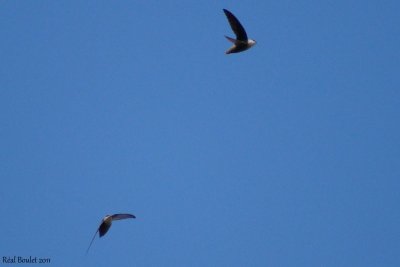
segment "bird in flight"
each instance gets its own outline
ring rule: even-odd
[[[236,36],[236,39],[225,36],[228,40],[232,42],[234,45],[225,52],[225,54],[236,53],[244,51],[250,48],[256,44],[256,40],[248,39],[247,34],[245,30],[237,18],[229,11],[225,9],[223,9],[224,12],[229,22],[232,29]]]
[[[88,248],[86,252],[86,254],[87,254],[96,236],[97,232],[99,232],[99,237],[101,237],[105,235],[108,231],[112,224],[112,221],[117,220],[127,219],[131,218],[133,219],[137,218],[133,215],[131,214],[115,214],[113,215],[107,215],[103,218],[101,223],[94,235]]]

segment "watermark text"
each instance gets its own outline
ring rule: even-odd
[[[51,263],[51,259],[50,258],[31,256],[3,256],[1,261],[5,264],[47,264]]]

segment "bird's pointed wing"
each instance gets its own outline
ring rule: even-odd
[[[136,218],[134,215],[130,214],[114,214],[113,216],[112,214],[112,219],[115,220],[121,220],[123,219],[134,218],[132,219]]]
[[[249,40],[248,39],[247,35],[245,30],[237,18],[229,11],[225,9],[223,9],[224,12],[230,24],[230,25],[238,40],[245,41]]]
[[[94,235],[87,250],[86,253],[87,254],[96,236],[99,230],[98,228]]]

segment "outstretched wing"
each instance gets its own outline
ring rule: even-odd
[[[112,220],[121,220],[123,219],[134,218],[132,219],[136,218],[134,215],[130,214],[116,214],[112,215]]]
[[[225,9],[223,9],[224,12],[230,24],[230,25],[238,40],[245,41],[249,40],[248,39],[247,34],[245,30],[237,18],[229,11]]]
[[[87,250],[86,253],[87,254],[96,236],[99,230],[98,228],[94,235]]]

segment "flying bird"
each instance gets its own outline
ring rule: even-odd
[[[248,39],[247,34],[245,30],[237,18],[229,11],[225,9],[223,9],[224,12],[229,22],[232,29],[236,36],[236,39],[226,36],[225,37],[234,44],[234,45],[225,52],[225,54],[236,53],[244,51],[250,48],[256,44],[256,40]]]
[[[97,232],[99,232],[99,237],[101,237],[105,235],[108,231],[112,224],[112,221],[117,220],[127,219],[131,218],[133,219],[137,218],[133,215],[131,214],[116,214],[112,215],[107,215],[103,218],[101,223],[94,235],[88,248],[86,252],[87,254],[96,236]]]

